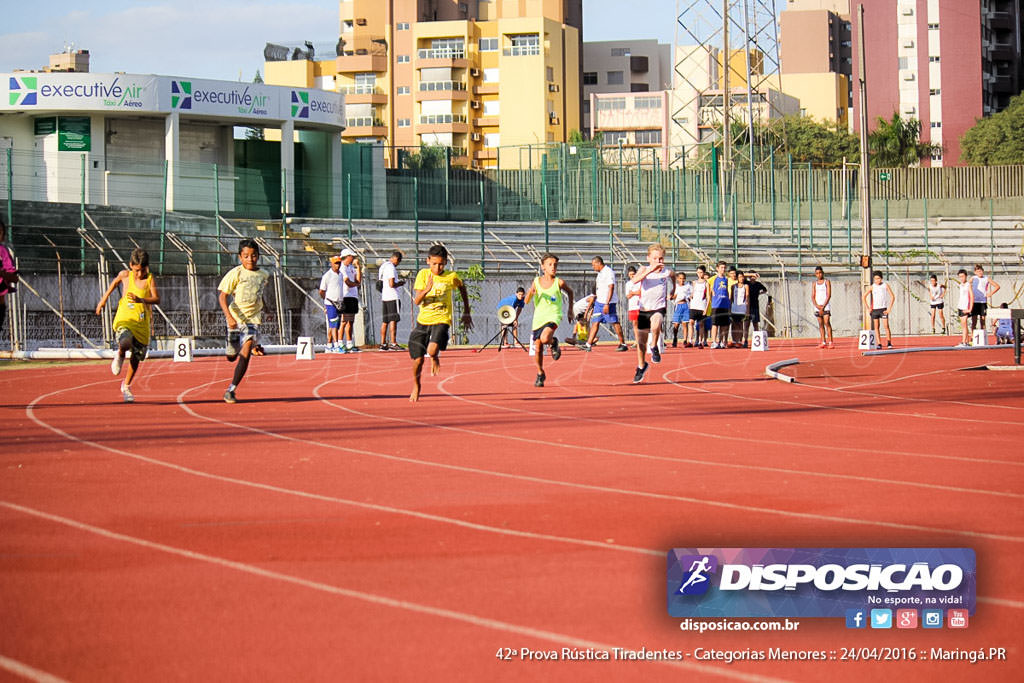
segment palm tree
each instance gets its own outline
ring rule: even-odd
[[[898,113],[894,113],[890,121],[878,117],[878,127],[869,136],[869,146],[872,153],[872,167],[881,168],[908,167],[942,149],[942,145],[920,142],[921,122],[914,118],[903,120]]]

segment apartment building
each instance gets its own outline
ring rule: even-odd
[[[660,44],[655,40],[629,40],[625,41],[606,41],[584,42],[583,47],[583,131],[586,136],[591,136],[591,95],[596,94],[651,92],[670,90],[672,82],[671,45]]]
[[[849,113],[852,96],[852,26],[849,15],[849,0],[790,0],[779,15],[780,31],[780,55],[783,91],[800,100],[800,113],[824,121],[836,121],[843,125],[850,125]]]
[[[303,58],[302,50],[287,52],[287,59],[267,60],[265,70],[267,83],[324,87],[345,93],[348,126],[343,135],[344,140],[384,144],[389,165],[398,165],[400,148],[412,149],[428,143],[451,147],[454,166],[485,168],[499,164],[498,147],[567,141],[569,132],[580,127],[580,41],[583,0],[347,0],[340,2],[340,37],[333,56]],[[514,166],[516,155],[508,155],[501,166]]]
[[[591,93],[589,100],[590,118],[589,127],[593,132],[593,138],[599,141],[603,147],[626,150],[630,153],[624,158],[630,163],[652,164],[655,160],[666,170],[671,162],[669,150],[671,139],[671,93],[667,90],[651,92]],[[612,155],[605,157],[613,164],[616,160]]]

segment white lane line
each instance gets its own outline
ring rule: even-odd
[[[838,479],[904,487],[912,487],[991,496],[1024,499],[1024,494],[904,480],[896,480],[856,475],[725,462],[676,456],[663,456],[631,452],[601,451],[607,455],[634,459],[696,465],[830,479]],[[552,442],[509,434],[502,434],[397,417],[386,414],[369,413],[342,405],[320,395],[321,388],[338,381],[343,381],[345,376],[329,379],[313,388],[313,393],[322,403],[339,410],[375,420],[388,421],[477,436],[500,439],[545,447],[592,453],[596,449],[571,443]]]
[[[0,668],[8,672],[37,683],[67,683],[67,681],[41,670],[35,668],[13,659],[0,655]]]
[[[614,647],[622,647],[584,639],[570,635],[511,623],[456,610],[428,605],[328,584],[262,568],[257,566],[172,546],[112,531],[60,516],[1,500],[0,506],[32,516],[106,538],[267,579],[381,606],[459,622],[473,626],[574,647],[610,650]],[[773,682],[778,679],[739,672],[686,660],[658,660],[657,664],[744,681]]]

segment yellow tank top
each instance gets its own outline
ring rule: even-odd
[[[556,277],[548,289],[543,289],[539,277],[534,280],[533,286],[535,292],[533,301],[534,307],[533,330],[536,330],[549,323],[557,324],[561,321],[563,313],[563,301],[560,289],[560,280]]]
[[[129,291],[139,297],[150,297],[150,286],[153,276],[151,272],[145,279],[136,282],[134,272],[129,272],[128,279],[124,290],[124,294],[119,301],[113,324],[114,330],[123,329],[131,331],[134,337],[140,344],[148,345],[151,333],[151,306],[148,304],[132,302],[126,298]]]

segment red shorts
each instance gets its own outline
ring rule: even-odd
[[[639,310],[638,309],[634,310],[628,310],[628,319],[634,322],[638,320]]]

